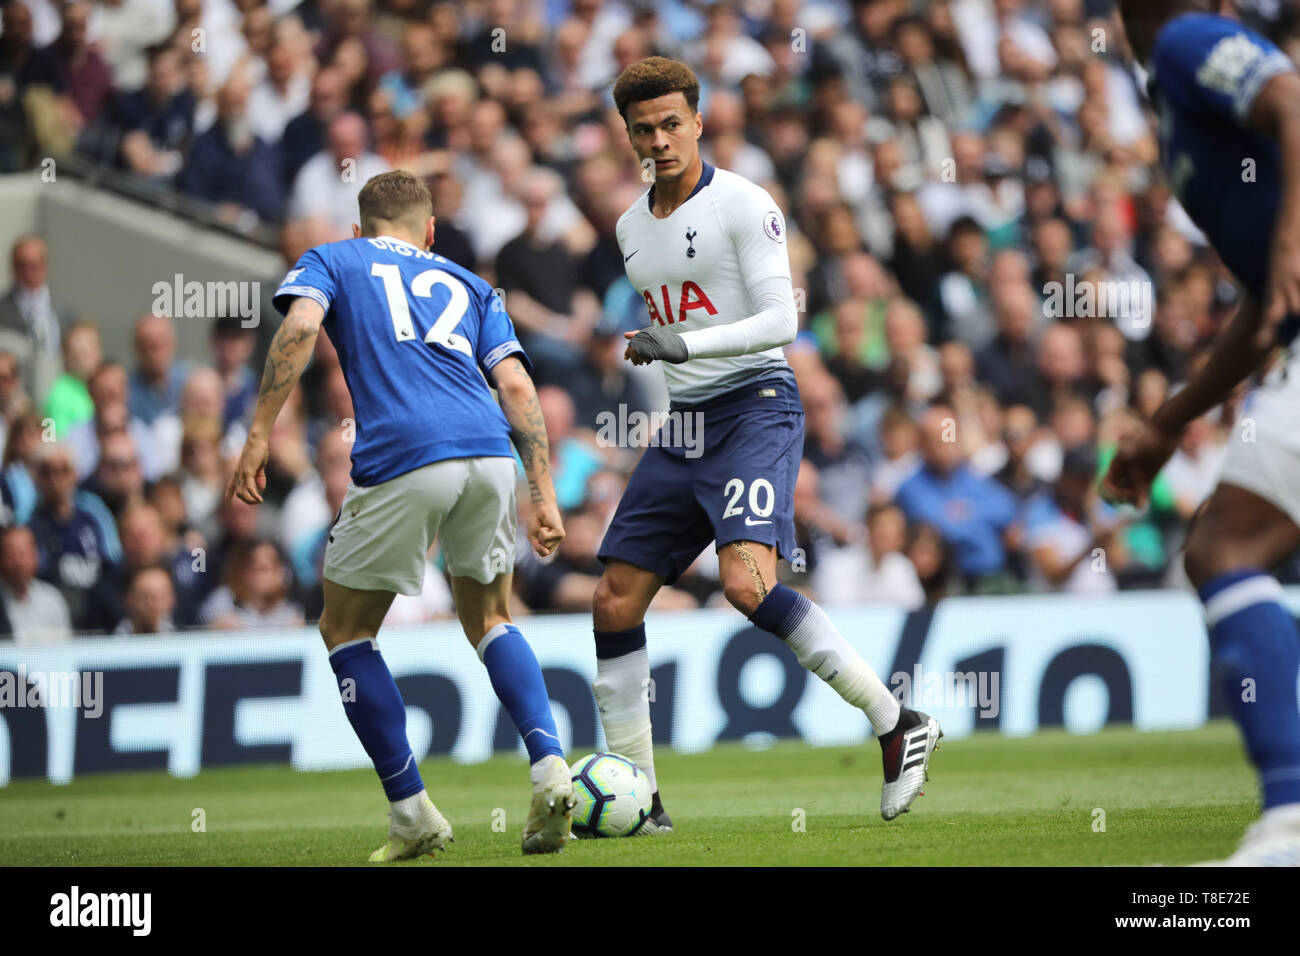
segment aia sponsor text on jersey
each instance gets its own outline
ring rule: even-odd
[[[662,313],[651,289],[643,289],[643,297],[646,302],[650,318],[661,326],[686,321],[691,310],[702,310],[709,316],[717,315],[717,311],[707,295],[695,281],[688,280],[681,285],[675,314],[669,286],[663,283],[659,288],[659,296],[663,309]]]

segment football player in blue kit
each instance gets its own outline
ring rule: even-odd
[[[510,616],[509,605],[516,533],[516,467],[511,439],[521,456],[532,498],[527,535],[538,556],[550,555],[565,536],[550,474],[546,432],[526,357],[495,291],[478,276],[431,252],[435,226],[430,195],[422,180],[398,170],[373,177],[361,190],[355,238],[312,248],[285,277],[273,300],[285,317],[271,345],[248,438],[226,493],[252,504],[261,502],[271,427],[312,353],[322,325],[337,351],[356,412],[352,480],[328,538],[323,572],[324,608],[320,626],[349,721],[374,765],[390,803],[389,840],[369,858],[375,863],[427,855],[451,842],[452,828],[427,795],[407,738],[403,700],[379,650],[376,635],[396,593],[419,595],[429,543],[437,536],[451,577],[454,603],[466,635],[485,665],[495,692],[517,726],[529,754],[533,799],[523,838],[524,853],[557,852],[569,839],[573,791],[537,658]]]
[[[1130,43],[1149,75],[1149,92],[1159,117],[1161,161],[1176,196],[1246,291],[1243,304],[1215,342],[1208,362],[1135,433],[1124,439],[1104,481],[1104,491],[1113,501],[1144,503],[1152,481],[1174,451],[1185,426],[1225,400],[1236,385],[1268,365],[1280,347],[1292,346],[1300,327],[1300,79],[1292,62],[1268,39],[1218,11],[1216,5],[1195,0],[1123,0],[1121,11]],[[1300,667],[1300,635],[1272,570],[1300,547],[1300,366],[1294,357],[1277,364],[1248,400],[1255,433],[1235,433],[1218,485],[1189,532],[1184,566],[1205,605],[1215,671],[1261,781],[1262,812],[1227,865],[1300,865],[1300,709],[1296,698]]]

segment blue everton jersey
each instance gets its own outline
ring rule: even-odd
[[[1278,144],[1248,126],[1248,115],[1260,91],[1272,77],[1295,69],[1288,57],[1266,39],[1236,21],[1212,14],[1186,14],[1169,22],[1158,35],[1152,55],[1150,89],[1160,120],[1160,149],[1173,192],[1234,275],[1256,300],[1263,299],[1275,222],[1281,198],[1282,176]],[[1289,341],[1297,329],[1297,317],[1291,317],[1282,330],[1282,341]]]
[[[327,311],[323,326],[337,350],[354,405],[356,430],[352,456],[354,484],[372,486],[433,462],[454,457],[513,457],[509,424],[489,388],[486,376],[503,359],[515,353],[527,364],[510,319],[494,290],[479,277],[442,257],[388,236],[332,242],[309,250],[286,276],[274,297],[275,307],[285,313],[297,297],[311,297]]]

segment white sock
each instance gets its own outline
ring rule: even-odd
[[[423,817],[424,800],[427,796],[426,791],[422,789],[420,792],[399,800],[390,802],[390,807],[393,823],[398,826],[410,827],[420,823]]]
[[[567,765],[563,759],[553,754],[547,754],[535,763],[530,765],[530,779],[535,789],[540,788],[550,777],[562,772],[568,775]]]
[[[607,750],[627,757],[637,764],[648,776],[652,793],[658,790],[653,763],[653,749],[648,689],[650,672],[647,649],[643,647],[620,657],[597,659],[597,675],[593,688],[605,733]]]
[[[1261,812],[1260,822],[1269,827],[1300,828],[1300,803],[1289,803],[1275,806]]]
[[[795,653],[801,665],[811,671],[833,688],[843,699],[865,712],[877,736],[887,733],[897,725],[900,713],[900,704],[861,656],[845,641],[824,611],[817,605],[805,599],[807,611],[784,639]]]

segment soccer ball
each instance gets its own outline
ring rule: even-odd
[[[582,838],[622,837],[635,835],[649,816],[652,800],[649,778],[632,760],[617,754],[600,752],[587,755],[571,765],[575,796],[578,801],[572,812],[572,832]]]

